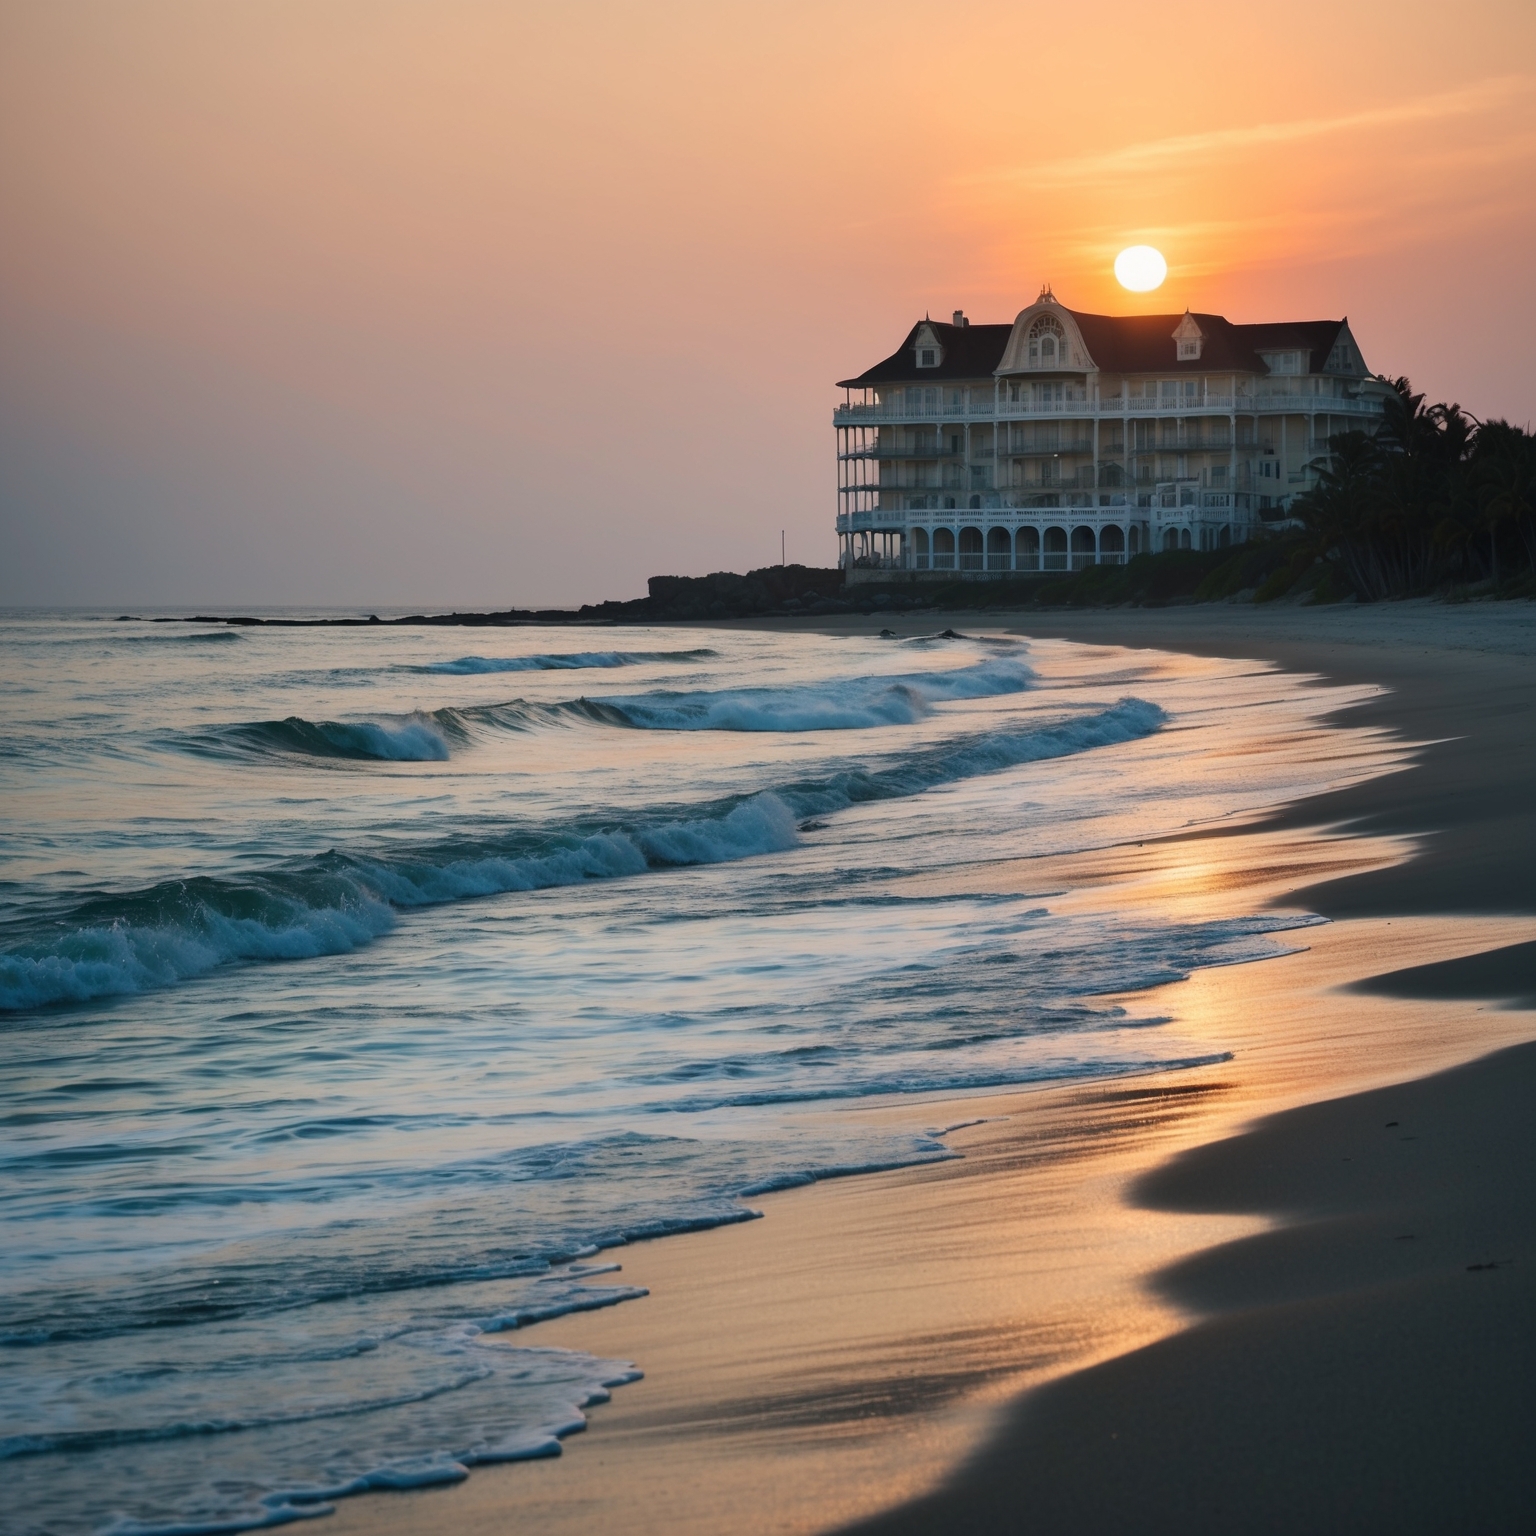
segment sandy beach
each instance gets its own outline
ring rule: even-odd
[[[1012,1530],[1419,1530],[1524,1528],[1535,1500],[1532,1273],[1536,1258],[1531,1101],[1536,1075],[1536,814],[1529,795],[1536,734],[1536,610],[1527,604],[1449,606],[1414,603],[1371,608],[1208,608],[923,618],[922,624],[1242,658],[1382,690],[1349,719],[1411,746],[1400,771],[1251,821],[1073,858],[1070,885],[1192,916],[1281,906],[1331,918],[1285,958],[1204,971],[1137,1001],[1230,1058],[1215,1065],[1105,1085],[1063,1085],[925,1104],[961,1160],[817,1185],[755,1200],[764,1220],[621,1250],[624,1279],[651,1292],[644,1300],[523,1330],[518,1343],[573,1347],[641,1362],[646,1380],[618,1391],[556,1460],[482,1469],[456,1488],[351,1500],[337,1508],[332,1529],[746,1532]],[[1070,883],[1040,860],[1017,873],[1022,890]]]

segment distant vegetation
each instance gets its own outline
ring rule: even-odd
[[[1320,557],[1337,562],[1350,589],[1363,599],[1376,600],[1482,583],[1536,591],[1536,435],[1501,420],[1479,422],[1454,404],[1427,406],[1405,378],[1398,378],[1388,400],[1384,425],[1374,436],[1355,430],[1329,438],[1329,454],[1317,462],[1320,483],[1293,504],[1305,531],[1296,553],[1303,562]]]

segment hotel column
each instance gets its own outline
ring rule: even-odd
[[[1123,479],[1125,484],[1126,514],[1128,528],[1135,508],[1135,495],[1131,469],[1131,427],[1128,380],[1122,375],[1120,390],[1121,400]],[[1145,538],[1150,541],[1150,526]]]
[[[1233,404],[1229,419],[1229,430],[1230,436],[1229,449],[1228,490],[1230,518],[1235,530],[1237,506],[1236,473],[1237,464],[1236,443],[1236,381],[1234,377],[1230,385],[1233,395]]]
[[[1092,483],[1096,494],[1100,488],[1100,401],[1096,378],[1093,384],[1092,453],[1093,457],[1092,470]],[[1095,503],[1096,509],[1099,498],[1095,493]]]
[[[993,439],[994,490],[998,498],[998,509],[1000,516],[1004,509],[1004,466],[1001,431],[1001,393],[999,380],[994,373]],[[1015,531],[1010,523],[1008,538],[1009,549],[1005,571],[1012,572],[1015,565]],[[987,561],[990,565],[990,529],[984,535]]]

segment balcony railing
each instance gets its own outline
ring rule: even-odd
[[[963,450],[944,446],[938,443],[929,442],[909,447],[904,447],[881,444],[840,452],[838,456],[840,460],[926,460],[960,458],[964,457]]]
[[[1199,513],[1244,511],[1252,509],[1253,495],[1244,491],[1202,489],[1196,486],[1162,487],[1104,494],[1066,493],[1051,498],[1051,505],[893,509],[874,509],[839,514],[835,522],[838,534],[862,532],[904,532],[908,527],[939,524],[955,527],[970,525],[1040,526],[1069,516],[1088,523],[1103,522],[1149,521],[1155,524],[1183,523]]]
[[[835,407],[834,425],[845,426],[884,422],[962,420],[982,421],[1105,416],[1141,416],[1170,417],[1219,413],[1246,415],[1258,414],[1331,415],[1380,418],[1383,409],[1376,399],[1299,394],[1207,395],[1197,398],[1161,399],[1108,397],[1056,401],[938,402],[931,405],[910,404],[904,400]]]
[[[1050,445],[1009,445],[1001,450],[1003,456],[1010,458],[1047,457],[1062,454],[1090,454],[1094,451],[1092,439],[1087,437]]]
[[[839,514],[836,521],[836,532],[841,533],[860,531],[901,529],[914,514],[901,509],[873,509]]]

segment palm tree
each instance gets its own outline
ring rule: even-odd
[[[1536,437],[1502,420],[1486,422],[1477,433],[1475,456],[1477,495],[1483,521],[1489,532],[1494,577],[1497,581],[1497,543],[1500,529],[1512,526],[1523,542],[1532,568],[1536,571]]]
[[[1354,430],[1330,436],[1328,454],[1313,461],[1318,482],[1293,503],[1293,510],[1303,523],[1314,555],[1338,554],[1354,587],[1363,596],[1375,598],[1387,595],[1378,562],[1373,558],[1373,530],[1381,505],[1381,449],[1376,439],[1362,431]]]

